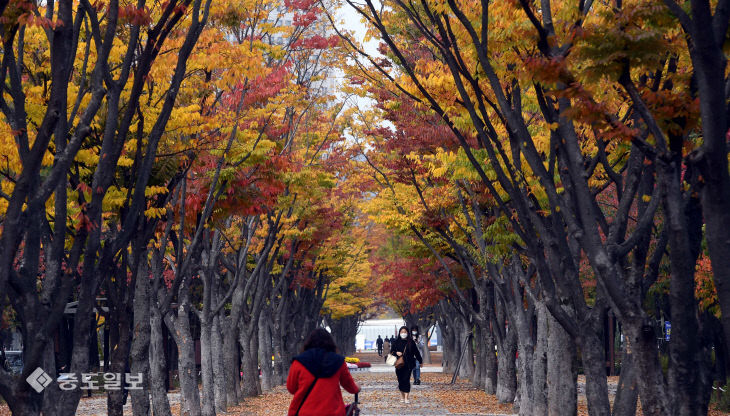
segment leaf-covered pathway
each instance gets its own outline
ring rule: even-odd
[[[495,398],[471,387],[471,383],[466,380],[459,380],[453,385],[449,384],[451,376],[441,372],[441,367],[431,366],[424,367],[422,374],[422,385],[413,385],[409,404],[400,403],[400,395],[397,389],[397,383],[393,369],[382,364],[374,363],[370,371],[353,371],[353,376],[362,389],[359,398],[362,416],[395,416],[460,415],[464,416],[507,415],[512,414],[512,406],[498,403]],[[291,397],[282,385],[267,394],[248,400],[229,414],[251,416],[266,416],[285,415]],[[346,402],[352,402],[355,396],[342,392]]]
[[[503,415],[512,413],[512,406],[497,403],[494,399],[483,392],[472,388],[468,381],[460,381],[453,385],[449,384],[451,375],[441,374],[441,367],[425,367],[421,375],[422,385],[413,385],[409,404],[400,403],[400,394],[397,389],[397,383],[393,369],[376,364],[370,373],[355,373],[355,378],[362,388],[360,396],[362,415],[394,416],[449,415]]]

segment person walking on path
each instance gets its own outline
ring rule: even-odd
[[[397,357],[404,357],[405,365],[395,370],[398,381],[398,387],[402,397],[402,402],[408,404],[409,402],[409,395],[411,387],[410,382],[411,372],[416,365],[422,365],[422,357],[413,339],[409,334],[409,330],[406,326],[402,326],[399,330],[399,337],[391,347],[391,354]]]
[[[336,353],[337,348],[333,338],[325,329],[318,328],[309,335],[304,344],[304,350],[301,354],[294,357],[287,379],[287,389],[293,396],[287,416],[344,416],[346,411],[340,388],[340,384],[348,393],[355,394],[359,392],[360,388],[353,379],[345,362],[345,357]]]
[[[378,351],[378,355],[382,357],[383,353],[383,340],[379,334],[378,337],[376,341],[377,351]]]
[[[420,339],[420,335],[418,326],[414,325],[411,329],[411,337],[416,345],[416,346],[420,354],[420,349],[422,344]],[[414,382],[412,383],[415,385],[421,385],[420,374],[420,366],[416,365],[412,370]]]
[[[384,357],[384,360],[387,360],[387,356],[390,354],[391,350],[391,343],[389,338],[387,337],[386,337],[383,344],[383,352],[382,356]]]

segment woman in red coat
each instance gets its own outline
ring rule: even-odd
[[[354,381],[348,369],[343,356],[336,354],[336,345],[331,335],[326,330],[319,328],[311,333],[304,344],[304,352],[294,358],[289,373],[287,381],[287,390],[294,395],[287,416],[345,416],[345,406],[340,388],[340,384],[347,391],[352,394],[358,393],[360,389]]]

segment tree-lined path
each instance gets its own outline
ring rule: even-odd
[[[361,403],[361,415],[402,416],[441,415],[463,415],[467,416],[488,415],[500,415],[511,414],[511,407],[492,402],[491,407],[484,401],[479,401],[483,393],[476,389],[467,382],[463,381],[451,385],[448,375],[442,373],[442,367],[423,367],[422,372],[422,385],[411,385],[411,396],[409,404],[400,403],[400,395],[397,389],[397,383],[392,367],[376,363],[370,373],[355,373],[354,379],[361,385],[362,393],[358,396]]]
[[[404,320],[429,363],[429,337],[437,332],[443,355],[443,379],[458,371],[461,384],[430,383],[416,389],[434,398],[406,411],[459,413],[446,398],[472,395],[477,409],[504,406],[519,416],[635,416],[701,416],[730,409],[730,93],[730,0],[0,0],[0,401],[17,416],[70,416],[99,404],[107,415],[164,416],[214,416],[272,399],[286,380],[292,361],[314,329],[329,329],[342,355],[353,355],[360,324],[373,318]],[[365,407],[369,413],[385,412],[394,395],[380,372],[363,374]]]
[[[403,416],[452,415],[473,416],[512,415],[511,405],[500,404],[495,400],[489,400],[485,393],[473,387],[469,380],[458,380],[454,385],[450,385],[451,375],[443,373],[443,368],[436,364],[424,366],[422,370],[422,385],[412,385],[410,404],[400,403],[400,395],[397,390],[397,382],[392,368],[378,361],[376,354],[355,354],[374,363],[370,371],[352,371],[353,377],[362,390],[359,395],[361,416]],[[290,400],[290,396],[283,386],[233,410],[234,415],[259,416],[284,414]],[[346,403],[354,401],[354,396],[342,391]]]

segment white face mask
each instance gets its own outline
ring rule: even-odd
[[[401,333],[400,336],[402,339],[406,339],[407,338],[407,334],[405,333]]]
[[[415,335],[417,334],[417,331],[412,331],[412,334]]]

